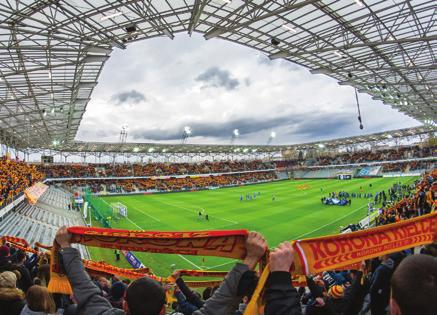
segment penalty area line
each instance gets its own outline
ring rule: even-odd
[[[183,256],[184,255],[178,254],[178,256],[193,266],[200,270],[203,269],[197,265],[190,260]]]
[[[178,254],[178,256],[193,266],[200,270],[201,270],[201,268],[190,260],[183,256],[184,255]],[[129,222],[130,222],[141,230],[145,230],[130,219],[128,218],[127,218]]]
[[[136,207],[131,207],[134,209],[149,217],[157,222],[161,222],[160,220],[153,216]]]

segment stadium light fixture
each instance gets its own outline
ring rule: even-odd
[[[325,145],[323,143],[319,143],[318,146],[320,148],[325,148]]]
[[[246,153],[250,150],[248,148],[244,148],[243,151],[245,153]]]
[[[340,51],[336,50],[335,52],[334,50],[334,54],[338,56],[339,57],[343,57],[342,53]]]
[[[190,126],[185,126],[184,129],[184,133],[188,136],[192,134],[192,130]]]
[[[163,154],[164,153],[167,152],[167,149],[163,148],[165,149],[162,149]]]
[[[138,147],[134,147],[133,152],[136,152],[134,153],[139,152],[139,148]]]
[[[291,25],[287,24],[283,24],[280,26],[284,29],[293,33],[297,33],[297,30],[292,27]]]
[[[270,136],[272,139],[276,138],[276,132],[272,131],[270,135]]]
[[[392,139],[393,137],[393,136],[389,134],[385,137],[388,139]]]
[[[238,137],[239,135],[239,129],[234,129],[233,132],[234,137]]]
[[[252,153],[253,153],[257,152],[257,149],[252,149]]]
[[[154,152],[155,149],[152,147],[148,149],[149,154],[150,153]]]
[[[99,19],[102,21],[117,17],[123,14],[123,12],[121,11],[116,11],[113,13],[108,15],[104,15]]]

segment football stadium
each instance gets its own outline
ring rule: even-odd
[[[191,315],[437,315],[437,13],[435,0],[293,0],[287,1],[189,0],[1,0],[0,5],[0,315],[64,314]]]

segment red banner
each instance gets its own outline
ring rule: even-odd
[[[434,213],[422,216],[392,224],[350,233],[293,241],[293,246],[295,250],[295,271],[300,274],[318,273],[324,271],[337,269],[375,257],[430,243],[436,240],[437,217],[437,213]]]
[[[188,255],[214,256],[240,259],[245,256],[245,241],[248,233],[247,230],[211,231],[173,232],[143,231],[124,230],[88,227],[71,227],[67,229],[72,235],[72,242],[82,244],[88,246],[92,246],[125,250],[158,253],[166,253]]]

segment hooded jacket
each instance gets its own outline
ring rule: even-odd
[[[0,288],[0,309],[2,314],[15,315],[20,315],[21,311],[25,305],[25,294],[20,289],[14,288]]]
[[[28,306],[26,305],[25,305],[20,314],[21,315],[49,315],[49,313],[42,312],[38,312],[30,310]]]

